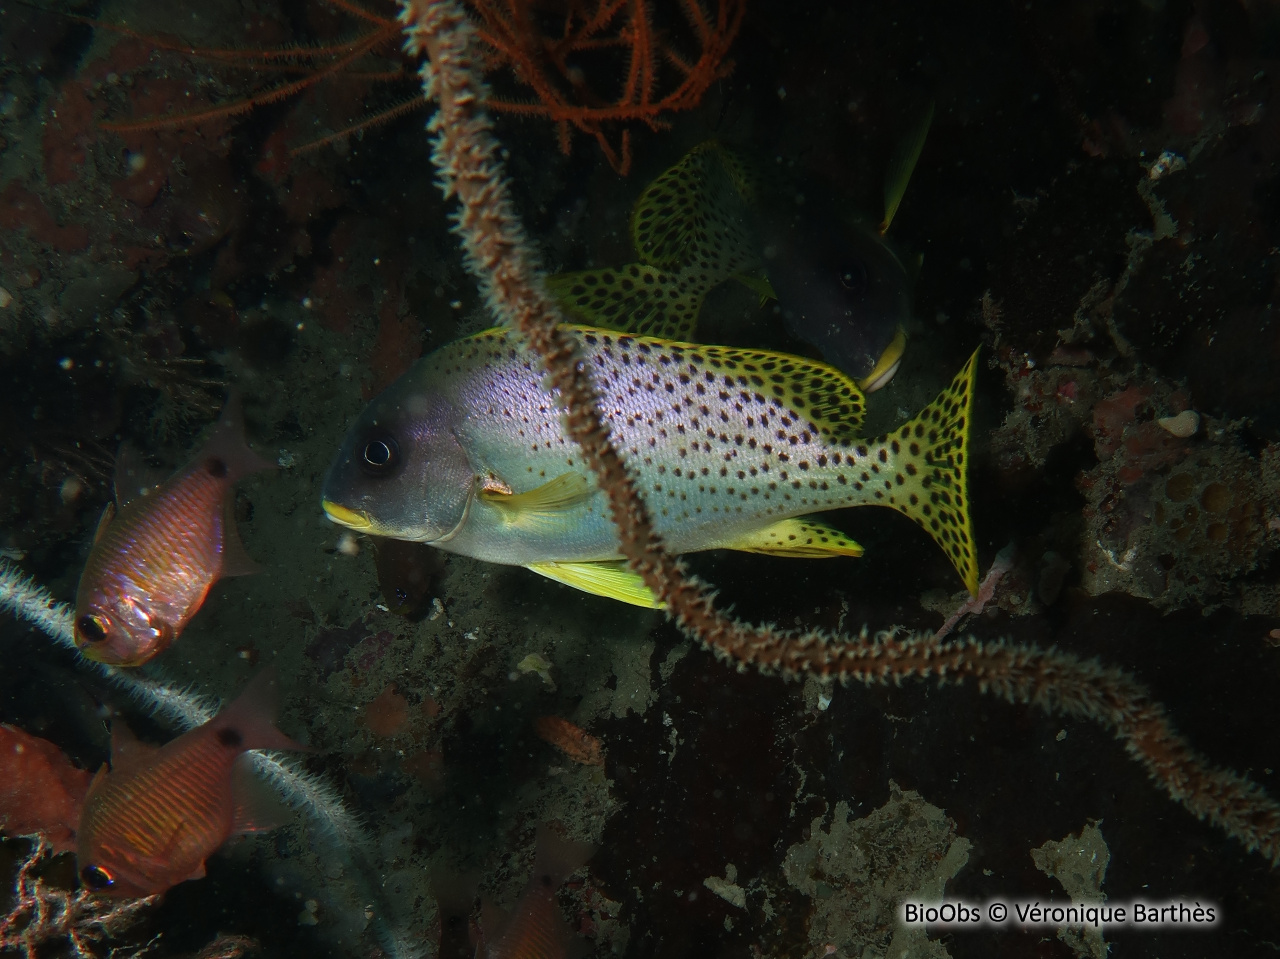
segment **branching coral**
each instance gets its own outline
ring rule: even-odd
[[[745,0],[714,0],[710,9],[700,0],[680,0],[679,7],[690,39],[678,43],[677,30],[655,26],[652,0],[595,0],[566,4],[562,15],[551,16],[531,0],[468,0],[485,48],[485,70],[511,78],[511,95],[489,100],[491,108],[515,115],[543,117],[555,123],[561,150],[568,155],[572,129],[595,138],[611,166],[625,176],[631,161],[630,125],[642,124],[653,130],[667,127],[667,115],[696,108],[710,86],[733,68],[727,54],[744,18]],[[272,48],[202,48],[171,37],[141,34],[119,24],[85,21],[146,43],[154,49],[180,53],[275,80],[234,99],[190,110],[106,122],[102,128],[122,133],[184,128],[237,118],[258,108],[333,87],[360,93],[412,77],[394,49],[400,31],[395,20],[352,0],[318,0],[316,9],[339,13],[359,26],[347,39],[310,45],[291,44]],[[294,156],[345,139],[425,106],[421,98],[411,95],[345,124],[339,129],[291,148]]]

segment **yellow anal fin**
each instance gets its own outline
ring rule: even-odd
[[[863,553],[861,545],[837,530],[823,523],[810,519],[795,518],[781,521],[759,530],[753,531],[724,545],[726,548],[783,557],[804,558],[860,557]]]
[[[551,562],[530,564],[527,568],[557,582],[594,594],[637,606],[656,609],[662,607],[662,603],[650,591],[641,577],[630,569],[624,561],[595,561],[591,562]]]
[[[874,468],[875,476],[865,485],[872,502],[898,509],[924,528],[947,554],[971,594],[977,594],[979,573],[967,485],[967,474],[975,370],[977,350],[947,388],[914,419],[870,444],[868,463],[888,463]]]
[[[632,263],[616,269],[608,268],[566,273],[547,278],[547,287],[573,321],[628,333],[668,339],[692,340],[703,298],[710,288],[691,283],[687,278],[641,263]]]
[[[927,109],[895,149],[887,168],[884,189],[885,213],[878,230],[883,235],[887,232],[904,196],[912,175],[923,149],[931,124],[934,112],[934,105],[931,101]]]
[[[478,495],[479,500],[500,508],[509,525],[527,528],[536,528],[561,521],[566,512],[579,505],[592,495],[592,488],[587,478],[576,472],[568,472],[532,490],[517,495],[495,489],[484,489]]]

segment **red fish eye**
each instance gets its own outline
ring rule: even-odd
[[[387,472],[393,468],[398,461],[399,455],[398,447],[394,440],[389,437],[379,437],[369,441],[363,449],[361,464],[365,471],[376,475]]]
[[[97,643],[107,639],[107,631],[101,617],[87,613],[77,621],[77,630],[81,637],[91,643]]]
[[[90,890],[96,892],[104,890],[114,885],[114,879],[109,871],[99,866],[91,864],[83,868],[80,873],[80,879],[84,886]]]

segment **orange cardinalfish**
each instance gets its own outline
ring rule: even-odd
[[[103,765],[90,784],[77,832],[77,865],[82,884],[95,893],[116,897],[142,897],[161,893],[180,882],[205,876],[205,859],[232,836],[275,828],[278,809],[268,804],[264,786],[254,778],[243,753],[253,749],[308,750],[275,729],[275,676],[271,669],[258,675],[235,700],[207,723],[158,748],[138,743],[119,720],[113,724],[110,769]]]
[[[555,897],[557,891],[568,877],[586,863],[595,850],[590,844],[563,839],[545,824],[537,828],[535,861],[532,875],[513,912],[507,917],[490,902],[483,903],[480,925],[480,940],[475,959],[563,959],[581,945],[563,919]]]
[[[117,478],[117,505],[109,506],[101,519],[77,592],[75,615],[75,642],[87,658],[115,665],[140,665],[167,648],[199,609],[213,583],[221,577],[248,574],[259,570],[243,550],[234,526],[232,484],[249,474],[274,467],[245,445],[238,399],[232,394],[209,441],[187,465],[151,491],[142,494],[123,468]]]

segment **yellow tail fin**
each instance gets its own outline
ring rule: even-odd
[[[872,447],[890,466],[890,489],[875,492],[877,500],[906,514],[926,530],[948,555],[970,593],[977,594],[979,571],[969,506],[967,471],[977,350],[947,388],[916,417],[897,430],[876,440]]]
[[[633,334],[685,341],[693,339],[702,302],[710,287],[681,273],[669,273],[642,263],[631,263],[619,268],[594,269],[555,275],[547,278],[548,289],[558,301],[572,322]]]

